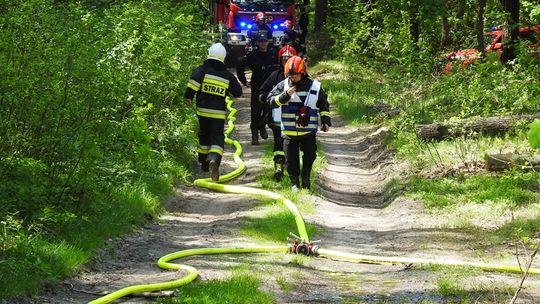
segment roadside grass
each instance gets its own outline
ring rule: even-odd
[[[483,277],[484,274],[482,270],[472,267],[460,267],[430,264],[421,266],[417,269],[423,270],[427,270],[435,274],[434,283],[437,287],[436,292],[449,300],[453,298],[452,303],[476,303],[479,301],[493,301],[493,303],[502,303],[508,301],[508,297],[514,293],[513,288],[504,282],[498,282],[494,284],[494,282],[477,279]]]
[[[101,197],[100,210],[90,210],[84,215],[77,215],[69,213],[53,214],[54,210],[43,210],[43,216],[62,223],[53,236],[42,226],[37,227],[25,228],[21,221],[12,216],[8,216],[0,222],[0,274],[0,298],[8,299],[25,294],[36,294],[46,284],[54,284],[60,279],[72,273],[91,258],[94,249],[103,246],[105,240],[122,235],[149,220],[158,216],[161,211],[160,199],[171,191],[174,175],[169,175],[165,177],[161,177],[130,187],[123,187],[114,191],[109,197]],[[183,176],[187,176],[187,171],[183,168],[177,167],[178,172],[182,172]],[[57,223],[52,221],[50,226],[54,227]]]
[[[384,90],[381,84],[382,76],[367,69],[357,66],[347,65],[342,62],[336,61],[322,61],[309,70],[315,79],[319,79],[331,103],[331,109],[339,113],[350,124],[361,124],[366,123],[380,115],[374,110],[370,106],[382,98],[382,90]]]
[[[179,303],[194,304],[221,304],[225,303],[236,304],[248,304],[257,303],[266,304],[275,303],[274,297],[271,293],[262,291],[259,288],[261,284],[261,279],[256,275],[241,271],[237,271],[229,278],[224,280],[214,279],[206,281],[198,280],[179,289],[180,294],[177,298],[167,299],[160,299],[156,303],[167,304]]]
[[[468,176],[447,177],[438,179],[428,179],[416,176],[411,178],[406,186],[409,197],[423,201],[429,211],[438,217],[441,226],[445,226],[449,228],[465,228],[483,239],[499,244],[512,240],[538,238],[540,229],[540,172],[531,172],[509,171],[500,175],[492,176],[488,174],[483,174]]]

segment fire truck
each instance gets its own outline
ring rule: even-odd
[[[210,0],[210,10],[212,18],[212,22],[216,29],[222,33],[222,38],[230,56],[229,60],[236,62],[237,59],[245,54],[250,46],[250,40],[248,36],[248,31],[255,27],[257,13],[262,12],[266,15],[266,23],[272,30],[273,41],[274,45],[279,45],[283,36],[285,27],[284,20],[291,20],[292,24],[296,24],[296,11],[295,0]]]

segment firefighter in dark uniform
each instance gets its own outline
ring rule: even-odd
[[[277,84],[269,94],[267,100],[272,106],[281,108],[281,128],[284,139],[284,149],[288,174],[290,178],[293,191],[297,191],[300,185],[299,175],[302,179],[301,188],[310,189],[310,176],[313,163],[316,158],[316,133],[318,129],[320,120],[322,131],[327,132],[331,124],[329,105],[326,94],[322,88],[320,82],[310,79],[307,75],[306,65],[302,57],[294,56],[285,63],[284,73],[287,78]],[[303,165],[300,170],[299,150],[303,151]]]
[[[267,139],[268,135],[264,125],[266,125],[265,118],[268,114],[267,108],[262,105],[259,101],[259,93],[260,87],[264,81],[277,67],[277,56],[275,52],[269,48],[267,37],[262,36],[257,39],[258,48],[253,50],[245,56],[238,66],[237,69],[237,74],[239,81],[247,87],[251,87],[251,100],[250,104],[251,108],[251,118],[250,127],[252,135],[252,145],[258,145],[259,143],[258,139],[259,133],[263,139]],[[248,67],[252,72],[250,81],[246,80],[245,71]]]
[[[242,89],[235,76],[227,70],[224,64],[224,60],[226,56],[226,51],[224,47],[221,43],[215,43],[208,50],[208,57],[202,65],[195,69],[188,83],[184,96],[187,103],[191,105],[194,97],[196,98],[197,115],[199,122],[199,135],[198,160],[201,164],[202,170],[206,172],[210,171],[210,176],[213,181],[219,181],[219,167],[223,153],[224,145],[224,126],[226,114],[226,96],[239,97],[242,95]]]
[[[272,41],[273,35],[272,31],[270,27],[266,22],[266,15],[262,12],[257,13],[255,18],[256,20],[254,27],[247,31],[247,35],[251,42],[253,48],[258,48],[257,42],[258,38],[262,37],[266,37],[268,41]]]
[[[309,18],[306,11],[306,6],[304,5],[305,6],[300,6],[300,17],[298,23],[299,26],[301,31],[302,41],[304,41],[305,42],[308,32]]]
[[[293,21],[288,20],[284,21],[285,28],[282,40],[282,46],[287,45],[291,45],[297,52],[301,54],[303,53],[303,49],[302,45],[304,42],[302,38],[301,34],[294,30],[293,25],[292,27],[292,22]]]
[[[285,161],[285,154],[283,150],[283,139],[281,135],[281,108],[278,107],[271,110],[272,115],[269,118],[269,126],[272,130],[274,141],[273,151],[274,169],[274,179],[279,182],[283,176]],[[297,55],[296,51],[293,47],[286,45],[279,50],[278,55],[280,62],[280,67],[271,74],[262,85],[260,89],[260,102],[268,106],[267,100],[268,94],[278,83],[285,79],[284,72],[284,65],[290,57]]]

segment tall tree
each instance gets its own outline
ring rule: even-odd
[[[486,2],[486,0],[478,0],[477,13],[476,31],[477,45],[477,49],[482,55],[483,57],[485,48],[484,43],[484,13]]]
[[[520,4],[519,0],[500,0],[501,3],[505,11],[508,15],[507,22],[507,29],[510,33],[509,40],[504,43],[503,51],[501,55],[500,59],[502,63],[506,63],[516,58],[514,45],[518,38],[519,34],[519,14]]]
[[[420,24],[419,15],[419,5],[418,0],[410,0],[409,5],[409,18],[410,22],[409,26],[411,38],[414,45],[418,45],[417,44],[419,40],[420,32],[420,27],[419,22]]]
[[[442,0],[442,11],[441,15],[442,23],[442,28],[441,47],[445,47],[451,44],[450,29],[450,24],[448,18],[449,13],[448,12],[448,0]]]
[[[326,0],[316,0],[315,5],[315,13],[314,28],[314,32],[319,32],[323,30],[324,28],[324,24],[326,23],[328,6],[328,1]]]

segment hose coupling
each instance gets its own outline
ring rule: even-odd
[[[314,244],[320,242],[320,240],[318,241],[314,241],[308,242],[295,235],[292,233],[289,234],[293,237],[291,238],[287,238],[288,242],[288,252],[293,254],[297,254],[309,256],[317,256],[317,252],[319,248],[320,247]]]

